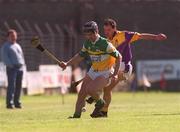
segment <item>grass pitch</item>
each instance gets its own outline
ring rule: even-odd
[[[22,97],[23,104],[24,108],[20,110],[16,109],[10,110],[5,109],[4,98],[0,97],[0,132],[42,132],[105,132],[180,132],[180,93],[163,93],[159,92],[159,93],[116,93],[113,94],[113,99],[109,113],[109,117],[105,119],[106,118],[96,119],[92,119],[89,115],[93,109],[93,105],[87,105],[87,112],[83,114],[81,119],[67,119],[67,117],[73,114],[76,99],[76,95],[65,95],[65,103],[63,106],[61,100],[61,96],[26,96]]]

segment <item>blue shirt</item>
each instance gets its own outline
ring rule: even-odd
[[[25,63],[23,52],[21,46],[17,43],[12,44],[12,43],[8,41],[4,43],[1,49],[1,54],[2,60],[7,67],[15,68],[16,67],[21,67],[26,64]]]

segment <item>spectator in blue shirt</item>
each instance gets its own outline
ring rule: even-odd
[[[23,65],[25,65],[24,57],[23,52],[21,47],[17,42],[17,33],[15,30],[11,29],[10,29],[7,34],[7,40],[3,45],[1,49],[2,59],[2,60],[6,66],[6,70],[8,81],[7,93],[6,100],[6,107],[9,109],[17,108],[21,108],[20,97],[22,87],[23,69]]]

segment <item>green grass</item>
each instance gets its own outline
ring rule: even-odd
[[[34,132],[97,132],[180,132],[180,93],[158,93],[138,93],[134,94],[130,93],[119,93],[113,94],[113,99],[110,110],[109,114],[109,118],[105,119],[92,119],[89,115],[93,109],[93,106],[87,105],[87,112],[83,114],[81,119],[70,120],[66,118],[74,112],[74,106],[76,99],[76,95],[67,95],[65,98],[65,103],[66,104],[62,105],[61,100],[61,96],[28,96],[22,97],[23,104],[24,108],[21,110],[16,109],[10,110],[5,109],[4,100],[1,96],[0,101],[0,132],[27,132],[25,131]]]

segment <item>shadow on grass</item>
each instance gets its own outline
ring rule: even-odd
[[[133,115],[136,116],[175,116],[179,115],[180,117],[180,113],[154,113],[156,114],[151,114],[137,115]]]
[[[180,115],[180,113],[158,113],[154,114],[150,114],[155,116],[168,115],[166,116],[171,115]]]

